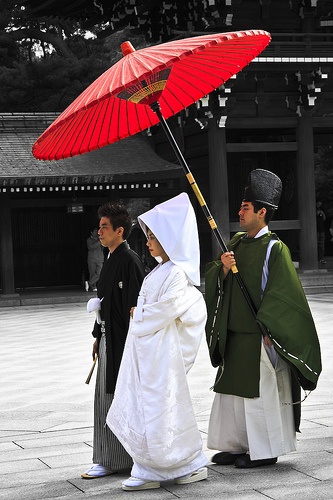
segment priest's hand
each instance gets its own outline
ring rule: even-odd
[[[225,277],[226,276],[230,270],[232,266],[236,265],[236,261],[234,257],[234,252],[230,251],[232,252],[225,252],[220,256],[223,267]]]

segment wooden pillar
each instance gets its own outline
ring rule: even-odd
[[[13,249],[12,232],[11,217],[10,200],[8,195],[4,193],[0,193],[0,271],[2,295],[15,295],[14,268]]]
[[[209,120],[208,140],[209,158],[209,171],[210,199],[209,208],[216,222],[220,232],[226,244],[230,240],[229,218],[228,176],[227,171],[226,131],[224,126],[220,126],[222,120],[214,114],[214,117]],[[221,249],[213,234],[212,237],[212,258],[216,258],[217,254],[221,253]]]
[[[300,248],[300,268],[304,270],[313,270],[318,269],[317,248],[316,211],[315,180],[314,169],[313,123],[312,122],[312,115],[308,114],[302,114],[299,119],[298,124],[298,144],[297,167],[298,201],[299,218],[301,227],[299,244]]]

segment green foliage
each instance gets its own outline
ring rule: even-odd
[[[77,22],[53,21],[37,18],[33,20],[25,17],[25,10],[13,0],[3,0],[0,4],[0,112],[61,112],[88,86],[117,60],[121,57],[120,44],[131,37],[131,31],[127,28],[104,39],[100,39],[95,36],[100,28],[97,26],[88,33]],[[134,46],[137,50],[145,45],[143,36],[137,36],[131,39]]]
[[[25,11],[12,0],[6,0],[0,3],[0,27],[2,28],[0,36],[0,112],[22,112],[61,111],[67,106],[94,80],[110,66],[110,56],[109,51],[104,42],[82,30],[78,23],[70,22],[50,22],[43,19],[30,20],[25,18]]]
[[[76,59],[69,59],[55,56],[30,62],[14,62],[12,67],[0,66],[0,85],[1,89],[0,100],[0,112],[24,112],[61,111],[66,107],[94,80],[106,69],[106,65],[101,63],[92,54],[88,58]]]
[[[102,27],[96,26],[88,32],[81,27],[78,22],[40,19],[30,19],[25,16],[25,9],[13,0],[1,0],[0,8],[0,112],[61,112],[88,86],[117,60],[121,57],[120,44],[130,38],[135,48],[138,49],[146,45],[143,35],[132,37],[129,28],[117,32],[105,39],[99,39],[96,35]]]

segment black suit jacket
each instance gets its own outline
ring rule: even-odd
[[[115,386],[129,325],[130,313],[130,308],[136,305],[139,292],[144,276],[144,272],[142,263],[138,255],[130,249],[129,244],[125,241],[114,250],[105,261],[100,275],[97,290],[97,294],[100,299],[103,299],[101,303],[101,319],[105,321],[106,346],[107,352],[106,377],[106,393],[114,393]],[[101,334],[100,326],[95,322],[93,333],[94,337],[100,338]]]

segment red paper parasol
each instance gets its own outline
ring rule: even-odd
[[[270,36],[267,32],[258,30],[214,34],[178,40],[135,51],[128,41],[121,45],[124,57],[103,74],[84,91],[50,126],[38,139],[33,146],[33,154],[37,159],[48,160],[57,160],[85,153],[128,137],[159,123],[161,124],[190,183],[213,231],[223,251],[228,251],[224,241],[183,156],[166,122],[167,118],[177,113],[212,92],[253,60],[269,44]],[[254,315],[256,312],[235,265],[233,271]]]
[[[194,103],[217,88],[248,64],[266,47],[270,40],[270,36],[266,31],[252,30],[239,32],[214,34],[178,40],[134,51],[128,42],[124,43],[126,55],[97,79],[64,111],[38,139],[33,147],[33,154],[38,160],[57,160],[85,153],[128,137],[159,123],[159,117],[151,110],[150,105],[154,102],[158,102],[162,116],[166,119]]]

